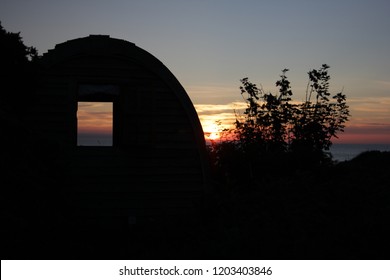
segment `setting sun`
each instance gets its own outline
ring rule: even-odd
[[[206,134],[207,139],[212,140],[216,140],[220,138],[219,132],[213,132],[209,133],[207,136]]]
[[[220,138],[220,133],[221,129],[218,125],[214,120],[204,118],[201,120],[204,133],[206,140],[214,141]]]

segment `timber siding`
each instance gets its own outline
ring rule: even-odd
[[[42,57],[42,77],[38,94],[38,102],[32,110],[30,121],[36,132],[53,142],[64,160],[67,172],[65,192],[75,207],[77,215],[86,216],[92,219],[104,217],[111,221],[131,219],[150,215],[180,212],[200,203],[207,187],[208,173],[206,150],[203,132],[196,112],[186,92],[171,72],[157,59],[147,52],[129,42],[100,35],[92,35],[59,44]],[[77,101],[113,101],[113,147],[77,147]],[[112,93],[93,91],[94,86],[98,88],[107,86],[115,89]],[[82,87],[92,87],[92,94],[84,96]]]

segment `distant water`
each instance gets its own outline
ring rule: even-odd
[[[330,151],[333,155],[333,159],[339,161],[351,160],[352,159],[358,155],[363,152],[370,151],[390,151],[390,144],[333,144],[330,149]]]
[[[78,136],[77,141],[77,145],[80,146],[112,146],[112,137],[111,135],[101,134],[83,134],[79,133]]]

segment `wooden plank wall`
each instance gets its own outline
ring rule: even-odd
[[[31,120],[35,130],[53,141],[58,142],[68,162],[66,185],[63,190],[77,215],[88,217],[93,220],[105,217],[112,221],[116,219],[125,220],[129,217],[146,217],[168,213],[183,213],[183,209],[193,209],[195,205],[201,203],[206,183],[200,153],[200,148],[196,141],[195,131],[185,110],[177,97],[163,80],[140,64],[120,56],[84,55],[63,62],[46,69],[39,92],[39,103],[34,107]],[[121,90],[120,97],[114,100],[114,147],[76,147],[77,129],[77,90],[79,84],[117,84]]]

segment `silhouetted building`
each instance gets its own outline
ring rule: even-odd
[[[65,171],[63,180],[68,185],[63,189],[74,208],[77,215],[88,217],[92,219],[106,217],[107,223],[122,221],[139,222],[144,217],[180,213],[201,202],[207,183],[207,175],[208,171],[204,136],[197,114],[189,97],[174,75],[154,56],[130,42],[101,35],[92,36],[72,40],[59,44],[53,49],[44,54],[41,60],[42,77],[38,91],[38,101],[32,109],[30,120],[34,129],[52,148]],[[78,132],[78,120],[77,115],[80,102],[105,102],[112,105],[112,139],[107,146],[99,146],[99,141],[94,144],[81,146],[77,144]]]

